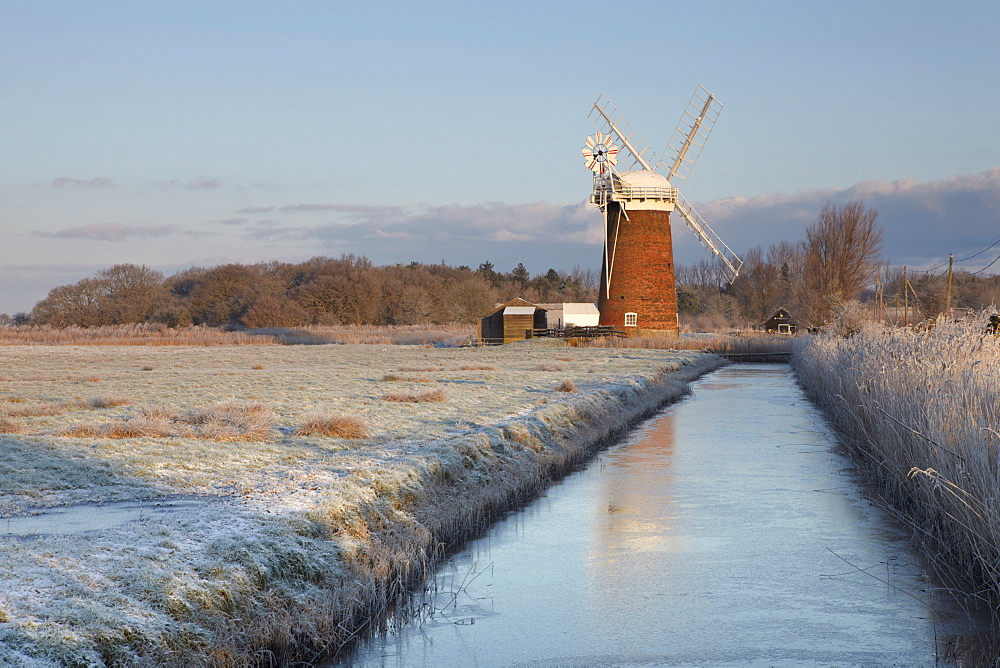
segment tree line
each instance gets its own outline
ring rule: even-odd
[[[877,211],[864,206],[863,202],[852,202],[839,206],[827,203],[807,231],[804,240],[752,248],[744,254],[744,265],[738,278],[731,285],[722,264],[704,260],[677,269],[678,301],[683,320],[715,318],[716,323],[728,325],[760,325],[784,306],[801,325],[814,328],[826,324],[843,305],[853,301],[869,304],[872,314],[890,318],[908,306],[913,318],[932,318],[950,308],[983,309],[1000,303],[1000,276],[984,276],[960,270],[953,272],[949,299],[947,272],[910,271],[906,278],[902,267],[894,266],[881,257],[883,234],[877,222]]]
[[[765,248],[758,246],[747,251],[743,257],[744,264],[738,277],[731,284],[721,263],[705,260],[677,269],[678,303],[682,316],[717,315],[736,323],[760,325],[782,307],[788,308],[797,321],[806,326],[819,326],[827,323],[840,305],[859,298],[864,290],[874,282],[885,264],[881,257],[883,233],[877,222],[877,211],[864,206],[863,202],[851,202],[840,207],[828,202],[807,230],[805,239],[798,242],[783,241]]]
[[[376,266],[364,256],[344,255],[338,258],[316,257],[301,263],[269,262],[249,265],[228,264],[211,268],[192,268],[167,277],[145,265],[117,264],[79,282],[54,288],[29,313],[1,319],[9,324],[92,327],[136,323],[161,323],[170,327],[193,325],[247,327],[286,327],[310,325],[402,325],[459,322],[471,324],[490,312],[496,303],[520,296],[536,303],[595,301],[597,278],[591,270],[558,271],[553,269],[533,277],[520,262],[511,272],[499,272],[489,260],[475,269],[414,262],[406,265]]]

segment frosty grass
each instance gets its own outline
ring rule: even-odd
[[[0,347],[0,419],[8,409],[18,432],[0,435],[0,664],[103,663],[108,655],[97,649],[119,641],[132,647],[157,646],[173,634],[202,632],[183,625],[185,609],[244,585],[245,572],[272,572],[295,560],[304,574],[337,567],[339,550],[328,541],[304,539],[297,528],[306,512],[320,504],[349,504],[365,496],[359,486],[375,477],[399,478],[407,456],[429,445],[548,407],[661,371],[705,364],[706,354],[688,351],[572,348],[546,340],[499,347],[452,349],[376,345],[200,347],[106,346]],[[275,413],[274,429],[266,440],[226,442],[187,437],[112,439],[55,435],[77,424],[122,422],[135,415],[138,407],[157,406],[178,415],[211,408],[226,402],[259,402]],[[193,496],[205,502],[186,510],[92,531],[31,537],[8,535],[3,518],[30,516],[60,506],[105,503],[142,500],[149,503]],[[294,435],[295,426],[316,413],[337,413],[363,418],[371,436],[360,440]],[[441,403],[409,403],[383,400],[393,391],[421,393],[442,388],[448,397]],[[48,405],[69,406],[59,414],[22,417],[28,408]],[[127,398],[129,404],[95,409],[89,401],[108,396]],[[555,391],[568,380],[576,392]]]

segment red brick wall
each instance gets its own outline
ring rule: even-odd
[[[613,256],[610,289],[606,290],[607,262],[603,263],[600,295],[598,304],[601,325],[611,325],[618,329],[624,328],[624,313],[632,312],[638,313],[637,322],[639,330],[677,331],[677,305],[669,214],[665,211],[629,211],[627,220],[623,214],[619,216],[619,204],[611,203],[607,206],[606,221],[608,228],[608,257]]]

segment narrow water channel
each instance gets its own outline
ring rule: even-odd
[[[847,461],[831,451],[832,438],[784,365],[732,365],[695,382],[693,396],[664,410],[583,470],[550,489],[545,497],[505,519],[442,566],[418,600],[416,619],[362,645],[345,665],[366,666],[818,665],[947,665],[948,647],[965,642],[978,625],[936,590],[901,529],[864,499]]]

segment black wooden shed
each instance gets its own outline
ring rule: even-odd
[[[797,331],[798,325],[791,317],[787,309],[783,308],[779,308],[762,326],[765,331],[770,333],[793,334]]]

